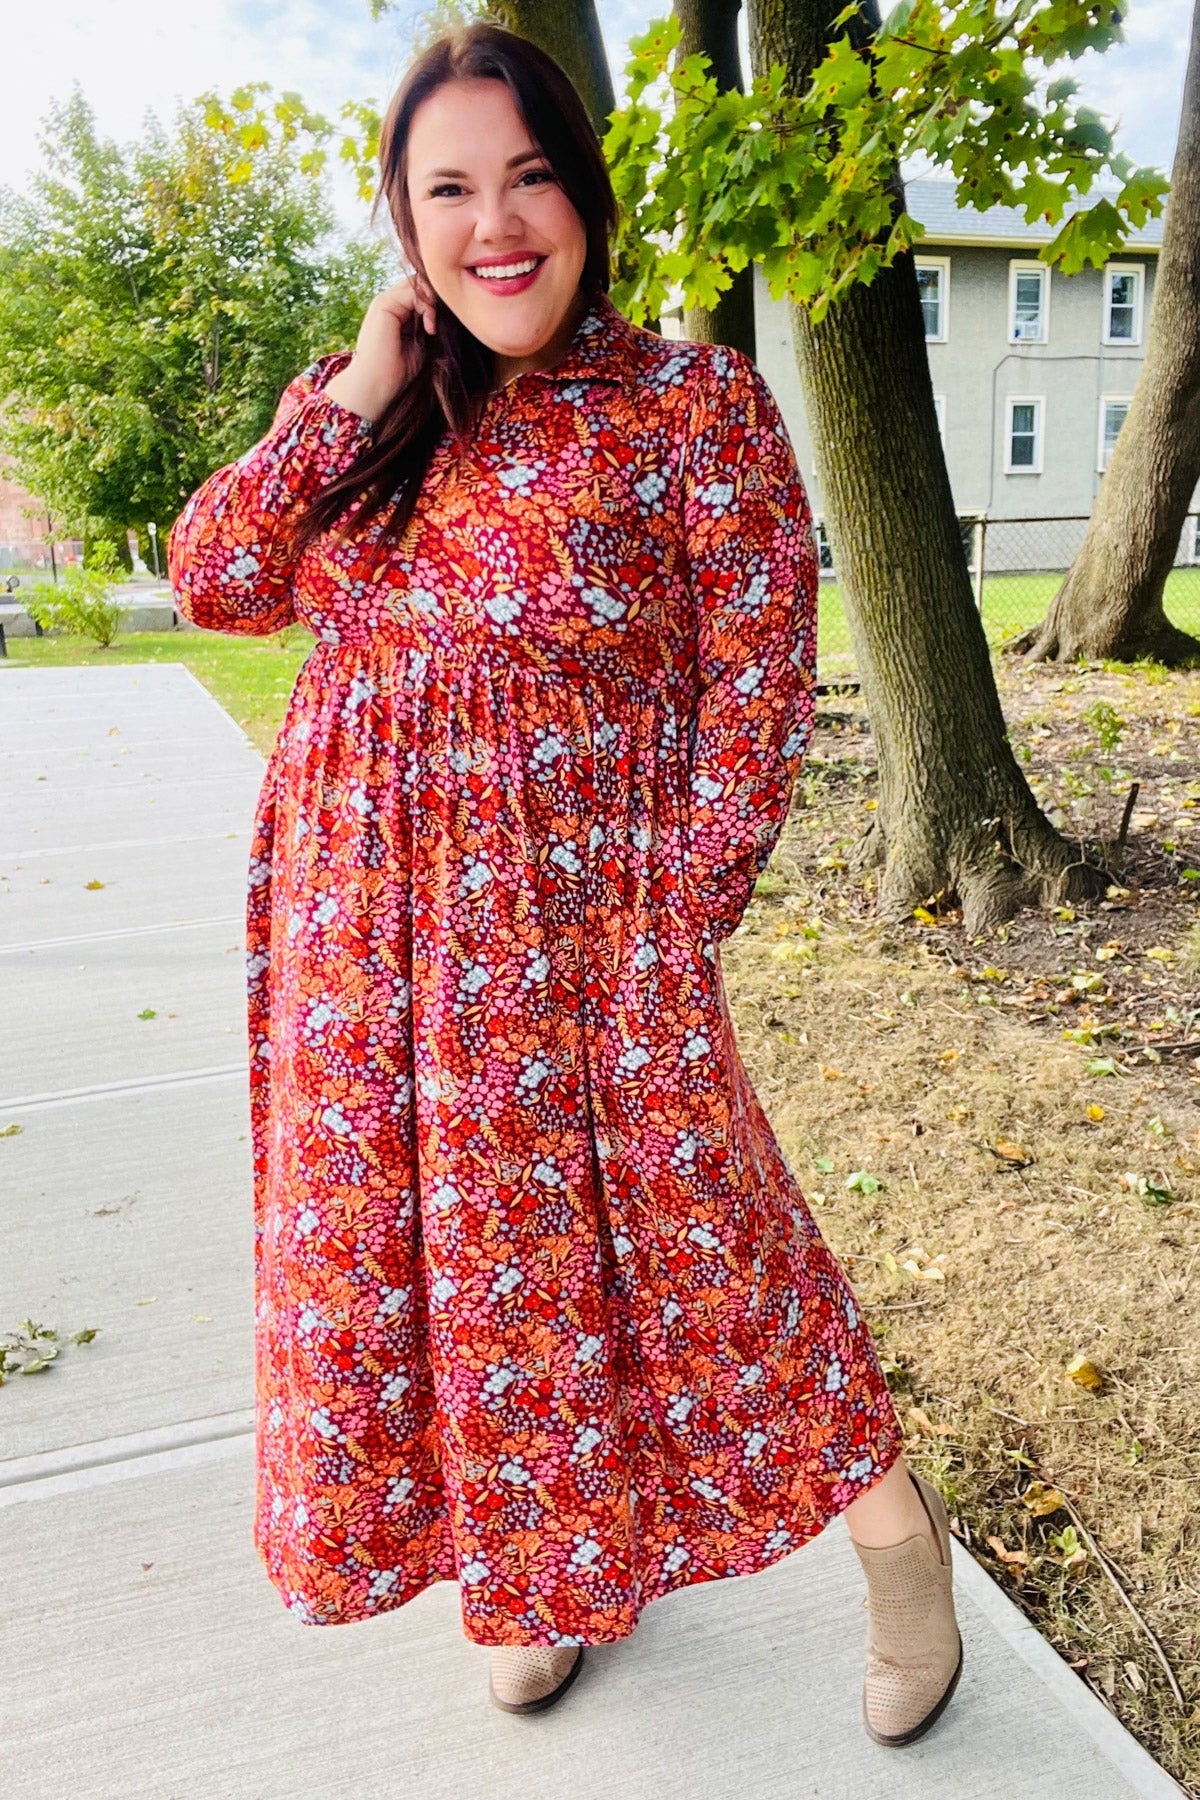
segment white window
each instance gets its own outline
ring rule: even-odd
[[[1048,341],[1050,274],[1049,267],[1042,262],[1010,261],[1009,318],[1009,342],[1044,343]]]
[[[1098,461],[1097,465],[1099,472],[1104,472],[1107,468],[1118,436],[1130,406],[1130,397],[1118,397],[1106,396],[1101,399],[1100,406]]]
[[[1005,472],[1011,474],[1038,474],[1042,473],[1043,397],[1008,397],[1006,404],[1005,447]]]
[[[944,342],[948,340],[948,295],[950,258],[915,257],[916,275],[925,325],[926,342]]]
[[[1106,345],[1140,344],[1142,336],[1142,305],[1144,270],[1138,265],[1110,264],[1104,270],[1104,310],[1102,338]]]
[[[944,395],[934,394],[934,401],[937,417],[939,434],[944,449],[945,445],[945,408],[946,404]]]

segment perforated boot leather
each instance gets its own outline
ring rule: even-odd
[[[936,1555],[924,1533],[883,1548],[854,1546],[867,1579],[869,1621],[866,1670],[863,1688],[863,1719],[868,1733],[877,1743],[893,1745],[909,1744],[928,1730],[945,1709],[957,1684],[962,1668],[962,1645],[952,1597],[952,1563],[948,1513],[941,1495],[929,1482],[909,1471],[935,1530],[941,1555]]]
[[[583,1647],[530,1645],[526,1646],[496,1646],[491,1649],[489,1695],[493,1705],[510,1712],[531,1712],[543,1710],[561,1697],[578,1673],[583,1661]]]

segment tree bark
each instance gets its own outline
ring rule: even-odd
[[[881,868],[877,911],[885,919],[906,918],[915,905],[961,905],[966,933],[975,935],[1000,923],[1024,905],[1057,903],[1099,891],[1106,877],[1055,831],[1042,813],[1012,753],[970,579],[937,425],[914,263],[907,253],[867,285],[856,285],[815,327],[802,305],[791,303],[793,333],[812,432],[817,478],[878,757],[880,784],[875,821],[855,849],[854,864]],[[750,0],[750,42],[755,73],[781,62],[794,92],[803,92],[824,50],[841,0]],[[862,9],[866,29],[877,29],[878,17],[871,0]]]
[[[616,101],[594,0],[493,0],[488,9],[490,16],[547,52],[560,64],[581,95],[598,136],[603,138]]]
[[[737,28],[741,0],[675,0],[675,11],[683,30],[676,54],[677,63],[696,53],[706,54],[719,92],[744,92]],[[754,266],[750,264],[735,273],[731,285],[719,298],[714,308],[685,308],[683,316],[683,334],[688,340],[726,344],[738,348],[753,360],[756,356],[756,334],[754,304]]]
[[[1200,658],[1200,641],[1174,626],[1164,614],[1163,596],[1200,472],[1200,0],[1195,3],[1181,117],[1142,372],[1094,506],[1086,537],[1044,621],[1006,646],[1030,661],[1151,657],[1174,667]]]

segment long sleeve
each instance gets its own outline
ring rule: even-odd
[[[685,541],[695,608],[700,697],[689,726],[689,862],[716,940],[725,939],[738,925],[787,818],[792,792],[811,733],[814,716],[818,562],[808,499],[785,424],[765,379],[744,352],[718,345],[701,365],[689,414],[683,472]]]
[[[170,531],[167,555],[169,580],[184,616],[201,628],[237,634],[266,635],[295,620],[292,587],[294,563],[276,541],[279,525],[295,508],[308,502],[347,467],[371,435],[372,423],[322,392],[324,385],[348,364],[352,353],[344,350],[318,359],[289,383],[281,396],[270,432],[240,458],[214,472],[191,496]]]

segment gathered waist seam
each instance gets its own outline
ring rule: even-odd
[[[536,653],[487,640],[427,646],[397,640],[379,639],[361,643],[317,639],[306,661],[320,654],[348,661],[382,659],[402,685],[420,685],[439,672],[469,670],[487,662],[489,680],[502,673],[543,675],[550,679],[588,685],[620,684],[651,691],[671,700],[686,701],[695,695],[692,681],[672,668],[647,669],[629,661],[616,652],[595,652],[579,655],[567,651]]]

